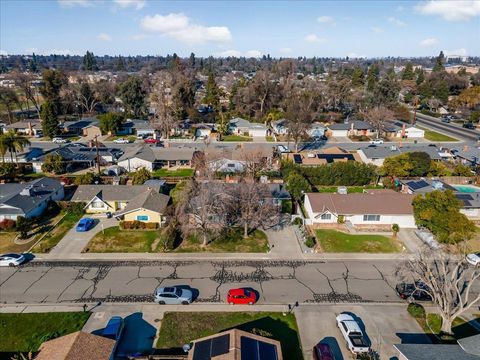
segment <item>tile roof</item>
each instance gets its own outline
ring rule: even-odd
[[[307,193],[306,195],[309,199],[313,212],[320,213],[329,210],[340,215],[360,215],[367,214],[390,215],[409,215],[413,214],[412,200],[415,196],[411,195],[387,192],[339,194],[333,193]]]
[[[108,360],[114,348],[115,342],[114,340],[91,334],[79,331],[45,342],[41,345],[39,354],[34,358],[37,360]]]

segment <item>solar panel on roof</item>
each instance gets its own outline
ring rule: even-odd
[[[229,353],[230,341],[230,334],[226,334],[221,336],[220,336],[195,343],[193,351],[193,360],[210,360],[214,357],[225,354]]]
[[[276,346],[272,344],[247,337],[241,335],[241,360],[277,360],[278,356]]]
[[[229,352],[230,342],[230,334],[226,334],[212,339],[211,354],[212,358]]]
[[[461,200],[473,200],[473,199],[472,195],[468,194],[457,194],[456,197]]]
[[[294,161],[296,164],[300,164],[302,163],[302,159],[300,155],[299,154],[295,154],[293,155]]]
[[[211,339],[210,339],[198,342],[195,343],[194,347],[193,360],[211,360],[210,352],[211,346]]]
[[[413,190],[417,190],[424,187],[428,187],[429,185],[430,184],[423,180],[419,180],[421,181],[411,182],[409,183],[409,187],[413,189]]]

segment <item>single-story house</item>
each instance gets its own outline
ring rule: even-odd
[[[3,132],[7,133],[10,129],[17,133],[29,136],[42,135],[42,127],[40,119],[32,119],[30,120],[20,121],[7,125],[3,127]]]
[[[85,129],[89,127],[90,126],[94,126],[99,127],[99,120],[96,118],[81,118],[83,119],[72,121],[66,121],[62,124],[59,126],[64,133],[67,133],[73,135],[84,136],[85,134]]]
[[[268,131],[267,127],[263,124],[256,123],[252,123],[247,120],[240,118],[234,118],[229,121],[229,132],[235,134],[242,135],[247,134],[252,137],[265,137],[268,135]]]
[[[195,137],[210,137],[216,130],[215,124],[200,123],[198,124],[193,124],[192,127],[193,128]]]
[[[462,147],[452,147],[449,152],[453,155],[454,162],[459,163],[465,165],[474,167],[480,164],[480,150],[479,148],[466,145]]]
[[[19,183],[9,183],[0,185],[0,221],[6,219],[16,220],[18,216],[22,216],[26,218],[31,218],[39,216],[44,212],[47,207],[49,202],[54,201],[61,201],[64,197],[64,189],[62,184],[57,180],[45,177],[21,184]]]
[[[134,171],[140,168],[145,168],[151,171],[163,167],[173,167],[177,166],[186,167],[191,167],[193,156],[196,151],[196,148],[184,147],[174,147],[164,148],[146,145],[145,143],[137,147],[130,147],[126,148],[125,152],[118,160],[118,165],[124,168],[129,172]]]
[[[188,353],[187,360],[207,359],[236,360],[242,360],[247,359],[252,360],[256,359],[283,360],[281,345],[279,341],[247,332],[237,329],[232,329],[223,332],[202,338],[193,341],[193,346]]]
[[[307,132],[308,135],[313,138],[318,138],[324,136],[327,130],[327,128],[323,124],[316,122],[312,124],[311,124]]]
[[[424,130],[414,126],[409,125],[402,122],[399,121],[395,122],[385,122],[383,129],[383,133],[386,137],[391,138],[411,138],[415,139],[424,138],[425,132]]]
[[[253,163],[262,164],[269,166],[271,165],[273,156],[273,148],[269,147],[264,147],[254,144],[242,144],[242,149],[214,149],[205,151],[205,158],[210,169],[217,172],[232,173],[240,173],[245,171],[247,166]]]
[[[277,135],[286,135],[288,132],[288,127],[287,125],[288,123],[286,119],[280,119],[271,123],[272,132]]]
[[[429,359],[442,360],[478,360],[480,357],[480,335],[474,335],[457,340],[457,344],[395,344],[394,347],[399,351],[399,360],[425,360]]]
[[[116,341],[108,338],[88,333],[82,331],[78,331],[73,333],[62,336],[52,340],[45,341],[40,347],[39,352],[34,359],[39,360],[82,360],[86,359],[105,360],[110,360],[116,346]]]
[[[307,213],[307,224],[313,225],[330,224],[345,222],[350,222],[353,226],[366,227],[384,227],[390,229],[393,224],[397,224],[402,228],[416,228],[412,203],[414,196],[412,195],[397,193],[390,190],[361,193],[342,194],[334,193],[306,193],[304,206]]]
[[[332,124],[327,126],[327,132],[329,136],[334,137],[364,136],[372,136],[376,134],[376,131],[371,124],[365,121],[356,120],[349,122]]]
[[[7,151],[1,160],[2,162],[25,163],[29,163],[33,161],[33,159],[35,159],[43,155],[44,151],[43,149],[35,147],[26,147],[28,148],[24,148],[21,152],[13,153],[9,153],[11,152]]]
[[[144,222],[154,222],[162,224],[164,220],[163,215],[169,201],[169,197],[160,193],[160,187],[156,186],[138,185],[79,185],[72,197],[72,202],[82,202],[86,203],[85,210],[88,213],[105,213],[110,212],[115,216],[130,221],[136,220]]]
[[[356,161],[360,161],[359,156],[355,153],[351,153],[341,148],[337,147],[333,147],[324,149],[314,153],[312,152],[287,153],[282,155],[296,164],[304,166],[314,166],[328,164],[337,162]]]
[[[369,164],[373,164],[377,166],[382,166],[385,159],[391,157],[397,156],[404,153],[417,152],[424,152],[428,154],[432,160],[438,161],[442,160],[439,149],[433,144],[427,145],[415,145],[392,145],[388,147],[382,146],[377,146],[373,145],[358,150],[357,152],[361,160],[365,163]]]
[[[135,134],[138,136],[153,136],[156,132],[155,128],[148,120],[134,119],[127,119],[127,121],[121,124],[119,130],[115,133],[118,135],[131,135]]]

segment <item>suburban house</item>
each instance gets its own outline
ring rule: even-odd
[[[216,130],[215,124],[200,123],[198,124],[193,124],[192,127],[194,132],[194,136],[198,138],[202,138],[205,137],[207,138],[211,136]]]
[[[99,120],[95,118],[84,118],[79,120],[73,121],[66,121],[60,125],[61,130],[65,133],[72,135],[83,136],[87,136],[89,132],[88,127],[94,126],[99,129]],[[92,132],[92,130],[89,131]]]
[[[37,136],[35,135],[42,136],[42,127],[40,119],[30,119],[32,120],[21,121],[10,124],[3,127],[3,132],[7,133],[10,129],[19,134],[30,136]]]
[[[115,148],[101,147],[98,148],[98,157],[96,147],[89,147],[83,144],[68,144],[46,152],[36,158],[33,158],[31,162],[32,163],[33,171],[37,173],[42,172],[41,168],[48,156],[55,155],[59,155],[67,164],[67,171],[75,171],[79,169],[85,169],[91,167],[96,166],[98,160],[102,166],[105,166],[115,164],[123,154],[123,150]]]
[[[240,149],[223,149],[221,150],[217,149],[207,150],[204,152],[205,156],[205,160],[210,170],[222,173],[241,173],[245,171],[247,166],[253,163],[262,164],[269,166],[271,165],[273,156],[273,148],[267,148],[252,144],[252,145],[241,144],[243,145]]]
[[[46,341],[40,346],[39,352],[34,359],[38,360],[82,360],[86,359],[105,360],[110,360],[116,344],[115,340],[81,331],[78,331],[73,333],[59,337],[55,339]]]
[[[349,122],[332,124],[327,126],[327,134],[332,137],[338,137],[361,136],[372,136],[376,134],[376,131],[370,123],[364,121],[357,120]]]
[[[150,171],[160,168],[165,167],[169,168],[174,167],[191,167],[193,156],[196,151],[196,148],[184,147],[179,147],[165,148],[150,146],[146,144],[135,147],[127,147],[124,154],[118,159],[118,165],[131,172],[144,167]]]
[[[30,163],[35,159],[43,155],[44,151],[43,149],[35,147],[28,147],[17,153],[12,153],[7,151],[1,160],[2,162],[25,163]]]
[[[333,147],[326,149],[322,150],[317,153],[310,152],[288,153],[284,154],[284,157],[294,162],[295,164],[305,166],[314,166],[328,164],[337,162],[356,161],[360,161],[359,156],[355,153],[351,153],[345,150],[338,147]]]
[[[443,360],[478,360],[480,357],[480,335],[474,335],[457,340],[457,344],[395,344],[394,347],[399,351],[399,360],[424,360],[428,359]]]
[[[459,163],[465,165],[474,167],[480,164],[480,149],[476,147],[472,147],[467,145],[462,146],[464,147],[458,148],[453,148],[449,149],[449,153],[452,155],[454,162]]]
[[[266,126],[262,124],[256,123],[252,123],[247,120],[240,118],[234,118],[229,121],[229,132],[233,134],[242,135],[248,134],[246,135],[253,137],[266,137],[268,134],[268,130]]]
[[[121,218],[127,221],[136,221],[149,222],[163,224],[165,219],[164,214],[170,198],[166,195],[160,193],[160,186],[134,185],[80,185],[74,193],[71,201],[86,203],[85,210],[88,213],[104,213],[111,212],[116,218]]]
[[[64,189],[62,184],[57,180],[45,177],[21,184],[19,183],[9,183],[0,185],[0,221],[6,219],[16,220],[18,216],[22,216],[26,218],[31,218],[39,216],[43,213],[51,201],[61,201],[64,197]]]
[[[363,162],[369,164],[373,164],[377,166],[382,166],[385,159],[391,157],[397,156],[401,154],[415,152],[424,152],[428,154],[432,160],[438,161],[442,160],[439,150],[435,145],[431,144],[432,145],[400,145],[392,145],[388,147],[380,146],[371,146],[357,150],[359,156]]]
[[[237,329],[233,329],[202,338],[193,341],[193,346],[188,353],[187,360],[213,359],[224,360],[243,360],[247,359],[252,360],[256,359],[275,360],[283,360],[281,345],[279,341],[254,334]]]
[[[465,193],[460,191],[456,188],[440,180],[436,180],[423,178],[416,180],[398,180],[398,182],[401,186],[401,191],[402,193],[418,195],[419,194],[425,194],[434,191],[444,191],[449,190],[453,192],[455,196],[462,204],[460,211],[472,221],[480,221],[480,192]]]
[[[288,132],[287,120],[285,119],[280,119],[271,123],[272,132],[276,135],[286,135]]]
[[[414,196],[406,194],[397,193],[391,190],[379,190],[362,193],[341,194],[337,193],[307,193],[305,196],[305,201],[304,205],[307,215],[306,223],[310,225],[335,224],[347,222],[356,227],[361,227],[384,228],[390,229],[393,224],[397,224],[402,228],[416,228],[412,204]]]
[[[135,135],[144,137],[153,136],[156,132],[155,128],[148,120],[134,119],[127,119],[127,121],[121,124],[120,128],[116,133],[116,135],[131,135],[135,134]]]
[[[319,138],[325,135],[327,128],[323,124],[316,122],[312,124],[311,124],[307,132],[308,135],[313,138]]]
[[[414,126],[409,125],[399,121],[394,122],[386,122],[382,130],[385,137],[390,138],[411,138],[415,139],[424,138],[425,132],[424,130]]]

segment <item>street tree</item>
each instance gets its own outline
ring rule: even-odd
[[[42,129],[44,135],[51,138],[55,137],[58,133],[59,129],[59,123],[56,110],[54,104],[50,100],[46,100],[41,106],[40,117],[42,121]]]
[[[379,105],[381,106],[376,106],[367,110],[363,112],[365,119],[369,121],[373,125],[377,131],[377,139],[382,134],[383,128],[386,121],[394,119],[394,113],[383,105]]]
[[[167,71],[161,71],[155,75],[151,97],[151,105],[154,110],[154,115],[151,121],[155,128],[160,131],[161,135],[168,139],[171,131],[176,122],[174,114],[173,102],[171,93],[173,85],[173,77],[171,73]]]
[[[115,113],[107,113],[98,116],[100,128],[103,134],[114,134],[119,130],[121,125],[123,121],[123,117],[121,114]]]
[[[134,76],[130,76],[126,81],[120,84],[119,89],[119,95],[123,103],[125,108],[126,114],[139,118],[145,114],[146,110],[146,92],[143,87],[142,80],[138,77]]]
[[[423,283],[427,286],[416,289],[426,293],[431,296],[433,303],[442,319],[441,331],[446,334],[452,334],[452,324],[455,319],[474,307],[480,302],[480,294],[474,290],[479,285],[480,279],[480,267],[472,267],[467,264],[464,256],[459,257],[439,251],[435,251],[428,249],[419,252],[417,256],[412,259],[406,261],[397,268],[397,275],[400,279]]]

